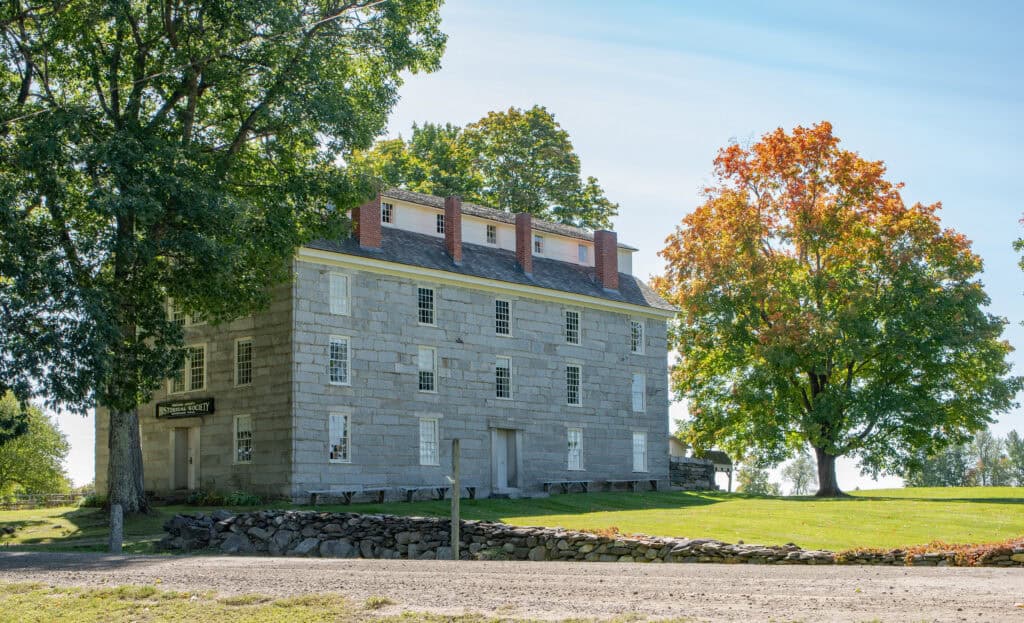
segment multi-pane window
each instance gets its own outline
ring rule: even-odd
[[[578,244],[578,260],[580,264],[586,264],[588,261],[588,247],[583,244]]]
[[[171,393],[176,393],[201,390],[205,388],[205,362],[206,346],[190,346],[185,348],[185,356],[181,367],[171,380]]]
[[[239,415],[234,418],[235,455],[234,460],[235,463],[251,463],[253,454],[253,441],[252,418],[248,415]]]
[[[419,420],[419,432],[420,442],[419,446],[420,454],[420,465],[439,465],[439,447],[438,420],[433,418],[424,418]]]
[[[346,463],[351,461],[351,418],[349,414],[341,413],[332,413],[329,417],[329,438],[328,442],[329,462],[340,463]]]
[[[242,386],[251,385],[253,378],[253,345],[254,343],[252,338],[241,338],[235,341],[235,386]]]
[[[644,374],[635,372],[632,376],[632,387],[631,391],[632,401],[632,408],[634,412],[643,412],[645,409],[646,385],[646,379]]]
[[[489,244],[497,244],[497,233],[495,225],[486,225],[486,242]]]
[[[510,301],[497,299],[495,302],[495,332],[499,335],[510,335]]]
[[[533,249],[535,254],[542,255],[544,252],[544,237],[540,235],[535,234],[533,237]]]
[[[200,324],[203,322],[201,314],[197,313],[188,314],[183,307],[177,305],[171,298],[168,302],[168,314],[170,321],[181,326],[190,326]]]
[[[433,348],[421,346],[418,350],[418,385],[419,391],[433,392],[436,391],[436,352]]]
[[[345,385],[350,384],[350,341],[348,337],[336,336],[331,336],[329,346],[329,380],[331,384],[338,384]]]
[[[497,357],[495,370],[496,398],[511,398],[511,359],[508,357]]]
[[[390,224],[393,223],[393,205],[389,203],[383,202],[381,204],[381,219],[382,223],[386,223]]]
[[[350,298],[349,293],[349,276],[338,273],[330,273],[329,278],[329,299],[330,313],[346,315],[349,314],[350,306],[349,302]]]
[[[648,471],[647,462],[647,432],[633,432],[633,441],[632,445],[633,455],[633,472],[644,472]]]
[[[568,469],[575,471],[582,470],[582,429],[574,428],[570,428],[567,433],[568,443]]]
[[[631,352],[639,354],[643,354],[644,352],[645,341],[644,334],[644,325],[642,321],[632,320],[631,323],[631,336],[630,340]]]
[[[565,337],[566,342],[570,344],[580,344],[580,312],[572,310],[564,310]]]
[[[445,234],[445,218],[444,214],[437,214],[436,217],[436,232],[439,234]]]
[[[581,405],[581,394],[580,390],[581,378],[581,367],[578,365],[566,365],[566,400],[568,405]]]
[[[417,287],[418,318],[419,324],[431,325],[435,324],[435,292],[433,288]]]

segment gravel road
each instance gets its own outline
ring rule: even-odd
[[[688,565],[674,564],[483,562],[308,559],[230,557],[111,556],[98,554],[0,552],[0,581],[41,582],[54,585],[107,586],[161,582],[163,588],[177,590],[214,590],[221,594],[256,593],[279,595],[326,592],[343,594],[360,601],[372,595],[386,596],[397,603],[381,611],[386,614],[408,610],[455,614],[472,612],[504,617],[552,619],[575,617],[608,618],[635,613],[650,618],[689,617],[699,621],[993,621],[1024,621],[1024,610],[1015,605],[1024,601],[1024,571],[1007,569],[907,568],[823,566]]]

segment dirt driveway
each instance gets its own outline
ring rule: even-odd
[[[395,613],[405,610],[457,613],[472,612],[502,617],[556,619],[573,617],[604,618],[636,614],[651,618],[689,617],[699,621],[1024,621],[1024,610],[1014,605],[1024,601],[1024,571],[994,569],[844,567],[824,566],[687,565],[571,563],[346,560],[220,557],[172,557],[0,552],[0,581],[37,581],[56,585],[107,586],[161,582],[163,588],[178,590],[214,590],[222,594],[253,593],[288,595],[315,592],[334,592],[360,600],[373,595],[389,597],[397,603],[382,612]]]

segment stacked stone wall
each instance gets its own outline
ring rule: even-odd
[[[715,482],[715,468],[711,461],[686,457],[671,457],[669,466],[670,472],[670,481],[673,486],[680,487],[687,490],[717,490],[718,488]]]
[[[183,551],[216,549],[223,553],[315,557],[416,559],[451,559],[450,521],[446,519],[306,511],[271,510],[234,515],[224,510],[209,515],[175,516],[164,525],[168,534],[161,542],[163,549]],[[838,554],[821,550],[805,550],[792,543],[780,546],[725,543],[717,540],[639,536],[605,535],[552,528],[520,527],[491,522],[463,521],[460,525],[460,558],[502,560],[678,563],[835,564],[949,566],[965,564],[954,552],[939,552],[910,555],[903,550]],[[973,561],[977,566],[1024,566],[1024,547],[995,550],[992,554]]]

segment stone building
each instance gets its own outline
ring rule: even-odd
[[[160,496],[198,488],[223,492],[242,490],[267,496],[306,500],[309,491],[361,486],[391,487],[442,484],[450,470],[451,439],[460,438],[463,481],[476,486],[479,495],[538,491],[549,481],[668,480],[668,404],[665,324],[673,309],[631,273],[633,248],[619,243],[613,231],[591,232],[463,202],[393,189],[353,212],[356,232],[351,239],[317,241],[301,248],[295,257],[292,283],[278,287],[267,311],[215,327],[172,309],[168,312],[184,326],[188,354],[180,372],[139,411],[146,489]],[[101,410],[96,417],[96,473],[99,490],[106,489],[107,419]]]

